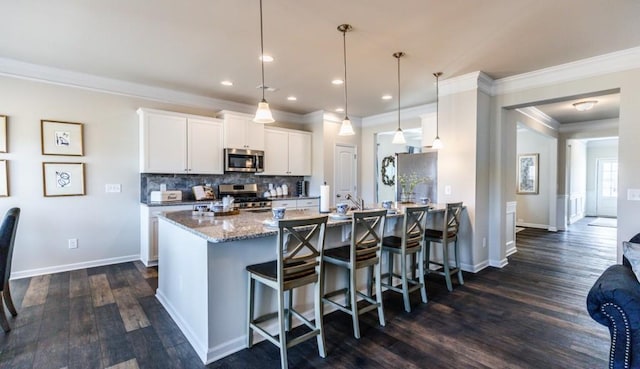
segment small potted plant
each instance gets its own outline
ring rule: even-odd
[[[398,175],[398,183],[401,187],[401,196],[400,201],[403,203],[414,203],[415,194],[414,192],[415,186],[421,183],[427,183],[431,181],[431,177],[418,176],[415,172],[408,174],[402,174]]]

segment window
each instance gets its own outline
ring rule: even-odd
[[[617,187],[618,169],[618,165],[617,161],[602,161],[602,178],[601,197],[608,197],[617,198]]]

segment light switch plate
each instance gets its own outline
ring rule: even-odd
[[[450,185],[446,185],[444,189],[445,195],[451,195],[452,191],[451,187]]]
[[[627,192],[627,200],[632,201],[640,201],[640,189],[628,189]]]
[[[105,192],[110,193],[120,193],[121,191],[121,185],[119,184],[106,184],[105,187]]]

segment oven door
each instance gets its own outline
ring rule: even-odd
[[[255,172],[262,171],[260,169],[262,160],[258,159],[264,156],[262,151],[239,149],[225,149],[225,171],[230,172]]]

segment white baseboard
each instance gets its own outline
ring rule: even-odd
[[[548,230],[551,226],[546,224],[542,224],[528,223],[519,222],[515,225],[518,227],[532,228],[543,229]]]
[[[513,247],[512,247],[506,250],[506,257],[507,257],[517,252],[517,248],[515,246]]]
[[[461,269],[466,272],[476,273],[484,269],[489,266],[489,262],[490,261],[486,260],[475,265],[463,263],[460,264]]]
[[[508,261],[506,257],[504,259],[500,260],[490,260],[488,261],[490,266],[494,267],[501,268],[505,267],[508,263]]]
[[[91,261],[69,264],[55,266],[42,268],[32,269],[22,271],[12,272],[10,279],[18,279],[42,275],[63,272],[80,269],[89,268],[120,263],[135,261],[140,259],[140,254],[132,255],[112,258],[95,260]]]

